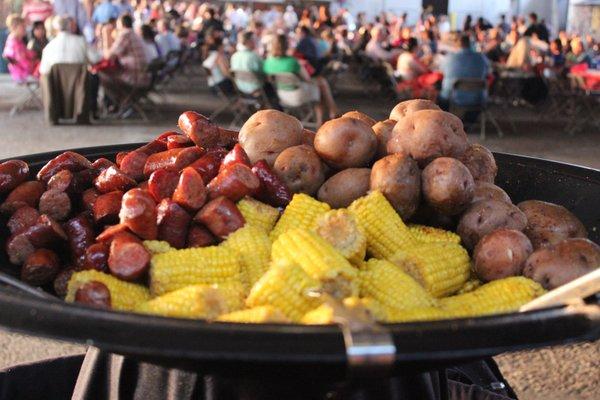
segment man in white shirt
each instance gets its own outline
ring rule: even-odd
[[[54,64],[63,63],[71,63],[94,64],[100,60],[101,56],[88,46],[83,36],[77,35],[70,32],[72,21],[71,17],[64,16],[55,19],[53,22],[54,26],[58,33],[55,38],[50,41],[43,50],[39,70],[40,74],[47,74]]]

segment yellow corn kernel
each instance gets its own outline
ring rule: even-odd
[[[388,258],[401,249],[412,246],[416,241],[410,233],[408,228],[381,192],[375,190],[369,194],[354,201],[348,208],[356,218],[360,226],[365,233],[367,240],[367,249],[370,254],[376,258],[383,259]]]
[[[238,208],[245,220],[247,225],[251,225],[263,229],[268,234],[271,232],[276,222],[280,215],[280,213],[278,209],[267,204],[261,202],[250,197],[245,197],[236,204]]]
[[[386,260],[370,259],[364,268],[359,271],[360,293],[362,297],[368,297],[373,299],[384,307],[395,309],[406,309],[432,306],[436,305],[436,300],[421,286],[409,275],[397,266]]]
[[[214,319],[219,315],[228,311],[225,297],[219,289],[206,285],[191,285],[186,287],[173,291],[143,303],[139,304],[135,311],[141,313],[157,315],[168,317],[200,319]]]
[[[450,295],[458,291],[469,278],[470,270],[470,260],[467,251],[459,245],[446,242],[434,242],[430,243],[421,243],[399,251],[390,258],[391,261],[402,268],[426,289],[432,295],[436,297],[442,297]]]
[[[391,323],[422,321],[434,320],[449,319],[453,318],[453,315],[449,312],[438,307],[419,307],[421,308],[404,309],[406,310],[387,309],[386,322]]]
[[[464,283],[457,293],[458,294],[462,294],[471,292],[475,290],[480,287],[482,283],[479,279],[471,277],[471,278]]]
[[[176,250],[154,255],[151,260],[150,277],[150,288],[153,295],[159,295],[191,285],[200,284],[214,284],[240,279],[240,262],[237,253],[232,249],[222,246],[210,246],[210,247]]]
[[[460,244],[461,240],[460,236],[453,232],[438,228],[423,225],[413,224],[409,224],[408,227],[411,234],[414,238],[421,242],[449,242],[453,243]]]
[[[70,278],[67,289],[66,301],[71,302],[75,301],[75,294],[80,287],[87,282],[96,281],[105,285],[108,289],[110,293],[112,308],[116,310],[129,311],[133,310],[137,304],[141,303],[150,299],[150,293],[148,289],[141,285],[123,281],[111,275],[95,270],[83,270],[85,271],[75,272]]]
[[[270,305],[278,309],[286,315],[292,321],[299,321],[305,313],[321,304],[322,300],[316,297],[311,296],[309,292],[313,290],[320,290],[320,283],[308,275],[298,264],[289,262],[274,262],[269,269],[258,281],[252,288],[246,301],[246,305],[251,308],[266,305]]]
[[[284,260],[299,264],[310,277],[321,282],[323,290],[337,298],[342,298],[357,294],[358,287],[355,282],[358,270],[351,265],[334,247],[316,234],[307,230],[299,229],[293,229],[282,234],[274,243],[272,249],[272,260]]]
[[[321,215],[330,210],[330,206],[311,197],[305,194],[295,194],[291,201],[285,209],[279,220],[270,234],[272,240],[274,241],[283,233],[289,230],[298,228],[307,229],[312,229],[317,218]]]
[[[171,247],[169,243],[165,241],[153,240],[146,240],[142,242],[144,243],[143,244],[148,251],[153,254],[157,254],[164,253],[171,251],[176,250],[175,248]]]
[[[359,264],[365,257],[367,244],[365,234],[359,226],[354,216],[347,210],[343,209],[329,211],[317,218],[315,230],[317,234],[327,241],[347,259],[354,264]]]
[[[516,311],[521,306],[546,292],[538,283],[530,279],[518,276],[520,277],[510,277],[490,282],[483,285],[471,292],[440,299],[440,304],[441,308],[455,316],[466,317],[502,313]]]
[[[308,325],[321,325],[332,324],[336,322],[335,319],[336,315],[335,310],[330,303],[324,303],[314,309],[309,311],[301,318],[300,323]]]
[[[217,321],[235,323],[289,323],[291,322],[281,311],[274,307],[269,305],[267,305],[236,311],[222,315],[217,318]]]
[[[360,317],[361,313],[367,313],[377,320],[384,320],[386,315],[385,308],[372,299],[368,298],[349,297],[344,299],[342,303],[337,305],[326,301],[318,307],[305,314],[302,318],[301,323],[305,324],[314,325],[332,324],[337,322],[341,318],[345,318],[348,314],[346,313],[354,314],[355,317]]]
[[[256,282],[267,270],[269,266],[271,254],[271,242],[266,232],[262,229],[252,225],[246,225],[230,235],[221,245],[233,250],[238,254],[241,265],[241,279],[249,290]]]
[[[227,312],[231,312],[239,310],[245,308],[245,299],[248,291],[244,284],[239,280],[232,280],[226,282],[210,285],[210,286],[219,290],[223,297],[225,301],[227,308]]]

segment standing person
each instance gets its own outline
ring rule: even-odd
[[[371,31],[370,39],[367,44],[365,48],[365,53],[371,58],[375,60],[380,60],[392,63],[397,57],[400,53],[400,51],[396,49],[390,50],[386,50],[384,47],[384,43],[387,37],[387,33],[386,28],[382,25],[376,25]]]
[[[12,14],[7,17],[6,22],[9,32],[5,45],[2,56],[9,61],[8,68],[12,79],[17,82],[25,82],[30,76],[37,75],[36,69],[37,65],[36,56],[34,51],[28,50],[25,44],[26,34],[25,20],[17,14]]]
[[[52,16],[54,11],[52,4],[44,0],[29,0],[23,5],[22,16],[25,20],[26,25],[30,25],[36,22],[44,22],[48,17]]]
[[[469,13],[469,15],[467,15],[463,24],[463,29],[461,30],[465,33],[468,33],[472,31],[473,27],[472,26],[472,17]]]
[[[126,14],[133,15],[134,11],[134,10],[129,0],[115,0],[114,5],[117,9],[117,17]]]
[[[501,32],[505,35],[509,33],[511,29],[510,24],[507,23],[505,14],[501,14],[500,16],[500,20],[497,27],[500,31]]]
[[[102,0],[101,3],[96,6],[92,15],[92,21],[94,25],[102,25],[107,23],[110,19],[114,19],[118,18],[119,14],[119,10],[116,6],[112,4],[111,0]]]
[[[549,33],[547,27],[542,23],[538,23],[538,17],[536,13],[533,12],[529,14],[530,24],[527,28],[524,33],[525,36],[533,36],[534,32],[537,35],[538,39],[547,42],[549,41]]]
[[[32,31],[32,36],[27,45],[27,48],[35,52],[37,60],[40,60],[42,56],[42,52],[44,48],[48,43],[48,40],[46,36],[46,32],[44,22],[40,21],[33,22]]]

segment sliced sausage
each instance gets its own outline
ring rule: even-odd
[[[116,166],[116,164],[106,158],[99,158],[92,163],[92,168],[97,171],[98,171],[98,173],[112,166]]]
[[[219,171],[220,165],[227,153],[226,149],[220,148],[207,152],[206,154],[191,164],[190,163],[190,167],[194,168],[202,177],[202,178],[205,183],[209,182],[216,177]]]
[[[59,272],[55,278],[53,283],[53,287],[55,292],[57,296],[61,298],[65,298],[68,288],[68,284],[71,277],[76,270],[72,267],[68,267]]]
[[[121,279],[128,281],[136,280],[146,273],[148,269],[151,256],[142,243],[136,236],[126,232],[118,234],[114,237],[110,245],[108,264],[109,269],[112,274]]]
[[[120,223],[124,224],[135,234],[146,240],[154,240],[157,236],[157,222],[156,203],[149,192],[141,189],[136,188],[130,190],[122,197],[121,208],[119,215]]]
[[[12,190],[25,181],[29,175],[29,167],[27,163],[21,160],[10,160],[0,164],[0,193],[6,193]]]
[[[224,169],[228,166],[238,163],[251,167],[252,165],[249,158],[247,154],[243,148],[239,143],[236,143],[231,151],[226,154],[221,163],[219,170],[220,171]]]
[[[178,172],[165,169],[160,169],[153,172],[148,179],[148,190],[157,202],[159,202],[165,198],[170,198],[173,194],[178,184],[179,178]]]
[[[207,192],[202,178],[194,168],[186,167],[181,173],[178,184],[172,196],[173,200],[182,207],[190,211],[196,211],[202,207],[205,203],[207,198]]]
[[[35,248],[46,248],[51,247],[59,243],[67,240],[67,236],[60,224],[46,214],[41,214],[36,223],[21,233],[26,236]]]
[[[43,183],[38,181],[28,181],[22,183],[11,191],[0,207],[2,213],[10,215],[19,208],[23,206],[28,206],[37,208],[38,202],[45,189]]]
[[[95,203],[100,195],[100,191],[99,193],[95,188],[91,188],[84,191],[81,196],[81,201],[84,208],[88,211],[93,211],[93,208]]]
[[[75,293],[75,302],[87,305],[91,307],[103,309],[111,309],[111,295],[109,290],[106,285],[101,282],[95,281],[89,281],[80,286]]]
[[[6,252],[8,256],[10,263],[17,265],[23,264],[26,260],[35,250],[35,248],[31,242],[26,234],[24,232],[15,235],[11,235],[6,242]]]
[[[94,243],[95,238],[95,234],[92,223],[88,217],[84,214],[80,214],[64,223],[63,228],[68,238],[68,242],[71,253],[72,260],[76,266],[82,266],[84,263],[86,249]]]
[[[115,157],[115,161],[117,168],[121,166],[120,165],[122,160],[129,152],[128,152],[122,151],[124,152],[118,152]]]
[[[90,245],[85,251],[84,256],[84,260],[82,266],[83,269],[93,269],[104,272],[108,272],[108,267],[109,245],[104,242],[101,242]]]
[[[196,147],[187,147],[185,148],[176,148],[158,153],[153,154],[149,156],[144,167],[144,176],[150,176],[155,171],[159,169],[167,169],[173,171],[179,171],[194,162],[202,156],[202,150]]]
[[[7,222],[7,226],[10,232],[14,235],[19,233],[25,230],[36,223],[39,216],[38,210],[32,207],[28,206],[24,206],[16,210],[12,215]]]
[[[132,151],[127,154],[121,161],[120,165],[120,169],[123,173],[137,181],[142,181],[144,178],[144,167],[147,160],[149,156],[145,153],[140,151]]]
[[[214,199],[221,196],[225,196],[235,202],[246,196],[250,196],[258,192],[260,185],[260,181],[250,168],[242,164],[233,164],[221,171],[207,186],[209,198]]]
[[[178,204],[175,201],[165,198],[158,204],[157,208],[158,240],[166,241],[173,247],[179,249],[185,247],[187,235],[188,235],[188,228],[191,221],[191,216]]]
[[[71,201],[67,193],[54,190],[48,190],[41,195],[39,202],[39,210],[41,214],[45,214],[58,221],[63,221],[68,217],[71,211],[72,207]]]
[[[180,148],[187,147],[195,145],[194,144],[189,137],[182,135],[176,134],[178,135],[172,135],[167,138],[167,149]]]
[[[113,224],[118,222],[122,198],[124,194],[122,191],[115,191],[99,195],[93,206],[92,211],[95,222],[100,225]]]
[[[121,233],[128,232],[128,227],[124,224],[118,224],[106,227],[104,231],[99,234],[95,239],[99,242],[110,243],[115,236]]]
[[[207,203],[194,217],[194,221],[202,224],[208,228],[211,233],[220,238],[225,238],[231,233],[242,227],[245,223],[244,218],[233,201],[225,197],[221,196]]]
[[[254,164],[252,171],[258,178],[260,183],[260,187],[256,195],[258,199],[276,207],[285,207],[291,200],[291,192],[281,179],[273,172],[268,164],[265,160],[260,160]]]
[[[223,145],[220,133],[219,128],[206,117],[198,113],[191,111],[186,111],[180,115],[178,122],[178,126],[182,131],[186,135],[199,147],[204,148],[210,148]]]
[[[126,191],[136,185],[136,181],[115,167],[109,167],[109,168],[101,172],[95,180],[94,184],[97,190],[102,193],[106,193],[117,190]]]
[[[65,170],[61,170],[54,174],[48,181],[47,186],[47,190],[52,190],[61,192],[65,192],[69,190],[73,183],[74,177],[73,171]]]
[[[57,156],[51,160],[41,168],[37,175],[37,179],[46,182],[58,171],[66,169],[72,172],[77,172],[86,169],[92,168],[92,163],[86,158],[80,154],[71,151],[67,151]]]
[[[137,150],[149,155],[165,151],[167,148],[168,137],[178,135],[178,133],[174,131],[166,131],[153,140],[137,149]]]
[[[33,252],[26,260],[21,269],[21,280],[33,286],[40,286],[48,284],[52,282],[58,273],[60,268],[60,264],[58,256],[53,251],[45,249],[38,249]]]
[[[201,225],[193,224],[189,229],[186,242],[186,247],[190,248],[201,247],[205,247],[213,245],[218,243],[217,239],[208,229]]]

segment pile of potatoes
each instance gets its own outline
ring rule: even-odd
[[[582,223],[563,206],[531,199],[514,205],[506,192],[494,184],[497,168],[492,152],[478,144],[469,144],[461,119],[442,110],[432,101],[418,99],[401,102],[391,111],[389,119],[378,122],[357,110],[325,123],[314,133],[304,128],[296,118],[275,110],[262,110],[250,117],[239,132],[239,141],[253,163],[264,158],[293,193],[307,193],[335,208],[345,207],[371,190],[380,190],[404,220],[454,230],[461,236],[462,244],[472,253],[474,274],[484,282],[516,275],[526,275],[549,289],[555,288],[600,266],[600,247],[586,238],[587,233]]]

